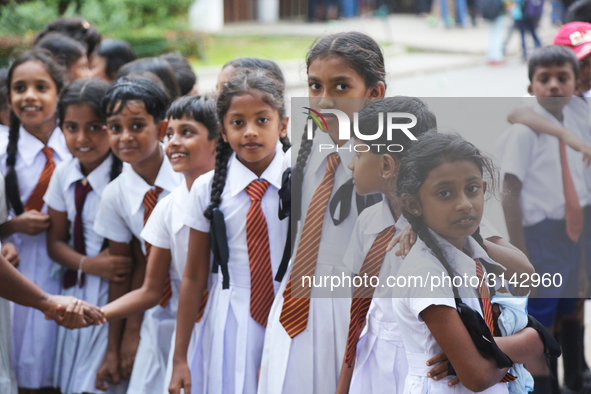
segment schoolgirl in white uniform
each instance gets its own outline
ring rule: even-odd
[[[57,97],[63,85],[63,71],[46,51],[34,50],[23,54],[13,63],[8,73],[9,93],[12,109],[8,140],[0,141],[0,164],[2,173],[6,179],[6,190],[10,209],[9,220],[0,226],[0,235],[4,237],[13,235],[10,239],[17,247],[21,260],[18,270],[48,293],[55,294],[61,290],[61,276],[57,265],[48,257],[46,245],[46,231],[51,223],[42,199],[56,164],[71,158],[62,133],[56,126],[56,111]],[[43,314],[31,308],[15,305],[13,312],[13,339],[12,346],[14,366],[19,388],[37,389],[54,386],[53,371],[57,326],[44,318]]]
[[[345,348],[349,318],[350,297],[337,298],[325,293],[323,298],[310,298],[307,317],[298,329],[288,332],[281,322],[300,318],[292,315],[284,294],[290,282],[291,266],[296,257],[299,240],[305,227],[305,218],[313,196],[327,172],[329,150],[319,150],[319,144],[340,145],[338,152],[338,164],[334,173],[334,180],[329,201],[333,199],[335,194],[350,178],[350,172],[346,167],[353,154],[352,141],[338,141],[338,123],[335,118],[328,118],[328,130],[317,131],[313,139],[303,141],[298,151],[298,158],[292,173],[292,192],[301,193],[301,207],[295,207],[296,212],[301,209],[300,217],[294,217],[294,207],[292,203],[292,220],[301,220],[292,255],[292,262],[285,275],[271,311],[266,336],[258,392],[262,394],[273,393],[323,393],[335,391]],[[310,104],[317,108],[338,108],[338,98],[348,98],[349,112],[359,111],[367,102],[383,97],[385,89],[385,69],[380,47],[369,37],[361,33],[351,32],[327,36],[318,40],[309,51],[307,61]],[[314,276],[341,275],[349,276],[351,272],[343,263],[343,256],[357,216],[357,210],[353,207],[347,217],[338,217],[339,225],[334,225],[328,208],[323,216],[320,244],[314,269]],[[301,185],[293,181],[295,171],[304,179]],[[349,197],[355,206],[354,192]]]
[[[109,85],[101,80],[76,80],[62,92],[58,106],[59,117],[67,145],[74,158],[59,165],[54,172],[44,199],[49,208],[52,224],[47,237],[48,254],[65,269],[62,295],[70,295],[96,305],[101,306],[107,303],[109,280],[128,274],[131,270],[131,257],[109,256],[107,252],[100,253],[105,243],[104,238],[93,232],[93,226],[103,188],[120,173],[122,162],[111,153],[101,112],[102,98]],[[55,384],[63,394],[94,393],[102,392],[95,387],[96,374],[107,347],[108,325],[101,325],[75,330],[69,330],[62,327],[58,328],[55,365]]]
[[[282,185],[283,152],[278,140],[286,136],[288,120],[284,112],[283,85],[264,71],[247,71],[239,73],[225,85],[218,99],[218,118],[222,126],[223,140],[219,141],[215,171],[199,177],[191,189],[185,222],[191,228],[187,263],[181,285],[173,372],[170,388],[171,393],[180,393],[181,388],[194,393],[254,393],[256,389],[268,313],[279,285],[274,279],[282,257],[287,233],[287,220],[278,218],[279,198],[278,192]],[[210,293],[208,301],[211,305],[204,329],[202,343],[202,360],[196,351],[190,368],[186,361],[189,340],[210,272],[210,239],[212,235],[214,262],[219,270],[218,282]]]
[[[152,82],[140,79],[136,80],[121,79],[107,90],[104,102],[108,130],[113,152],[126,164],[121,175],[108,185],[103,193],[94,226],[95,233],[109,239],[111,253],[131,255],[129,243],[135,238],[141,242],[142,253],[146,254],[146,245],[140,234],[155,203],[180,186],[180,175],[174,171],[160,144],[165,132],[164,121],[169,102],[166,93]],[[128,393],[142,393],[152,391],[154,387],[162,387],[174,324],[174,304],[161,299],[163,306],[157,305],[145,313],[141,327],[141,338],[134,363],[128,363],[122,368],[128,372],[133,364]],[[109,346],[103,363],[105,367],[116,364],[113,360],[118,360],[118,343],[112,339],[122,336],[112,335],[111,330],[121,332],[120,320],[110,323]],[[121,340],[121,347],[138,345],[139,335],[137,315],[127,319],[126,330]],[[100,367],[97,382],[117,383],[119,377]],[[110,299],[117,298],[127,292],[111,283]],[[143,270],[139,270],[141,277],[133,282],[137,288],[143,280]],[[133,319],[134,323],[130,333],[130,323]]]
[[[484,205],[484,195],[487,185],[483,178],[486,173],[491,174],[491,163],[476,148],[456,135],[429,133],[418,141],[407,153],[401,164],[397,182],[397,193],[404,203],[404,214],[419,238],[397,273],[398,278],[443,276],[473,278],[486,273],[483,261],[491,267],[500,266],[489,258],[478,230]],[[409,370],[404,389],[404,393],[459,392],[482,391],[492,393],[507,393],[507,368],[499,368],[496,359],[481,355],[459,315],[453,290],[448,284],[434,287],[417,285],[396,288],[393,304],[406,351]],[[543,344],[534,328],[527,328],[518,333],[521,351],[510,345],[511,338],[495,338],[499,347],[513,362],[520,363],[532,360],[543,352]],[[487,286],[474,287],[468,282],[456,287],[461,301],[482,315],[489,329],[493,326],[492,308]],[[453,377],[445,376],[437,380],[426,377],[429,369],[427,361],[444,352],[460,382],[453,388],[449,384]]]

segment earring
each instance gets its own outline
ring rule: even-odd
[[[418,209],[417,211],[416,209],[414,212],[415,215],[418,215],[419,213]]]

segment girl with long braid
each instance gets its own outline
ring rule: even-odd
[[[190,228],[187,262],[181,284],[177,317],[177,328],[170,393],[179,394],[182,387],[188,393],[241,393],[248,394],[256,392],[258,373],[269,311],[280,283],[274,280],[282,258],[289,220],[278,218],[279,192],[282,185],[283,151],[279,139],[286,136],[288,119],[284,111],[283,85],[272,76],[260,70],[255,71],[243,70],[226,84],[218,96],[217,109],[222,135],[218,143],[215,170],[199,177],[191,189],[188,201],[185,222]],[[201,355],[196,352],[190,369],[187,360],[187,351],[196,318],[211,271],[210,257],[213,251],[214,273],[219,271],[218,282],[209,295],[209,313],[204,323]]]
[[[346,167],[353,155],[352,140],[340,140],[337,117],[326,116],[327,129],[317,130],[313,139],[307,139],[305,131],[292,172],[292,188],[291,217],[292,223],[300,222],[290,266],[283,278],[281,287],[272,307],[266,334],[258,393],[262,394],[285,393],[302,393],[319,394],[335,392],[346,344],[351,300],[327,295],[321,298],[295,292],[304,289],[299,285],[302,273],[292,282],[294,267],[306,267],[306,276],[347,276],[352,273],[342,262],[358,213],[355,193],[345,193],[344,201],[335,205],[352,207],[347,215],[339,214],[336,222],[329,211],[329,205],[343,186],[352,192],[351,171]],[[386,89],[384,58],[380,47],[373,39],[363,33],[347,32],[319,38],[308,51],[306,62],[307,67],[310,104],[315,109],[340,109],[347,113],[350,119],[369,102],[383,98]],[[339,147],[339,152],[319,149],[321,143]],[[307,208],[321,204],[320,211]],[[305,237],[312,242],[297,241]],[[299,248],[300,243],[311,247]]]
[[[415,285],[396,288],[393,304],[406,352],[409,371],[403,393],[467,392],[508,393],[507,383],[512,378],[506,374],[511,363],[525,363],[542,354],[545,346],[535,329],[528,327],[513,335],[491,339],[496,331],[488,285],[474,286],[471,277],[490,278],[486,272],[500,266],[489,257],[479,230],[484,206],[484,196],[488,186],[494,190],[494,168],[491,161],[472,145],[456,135],[430,133],[423,135],[406,154],[401,163],[397,181],[397,194],[403,205],[403,214],[419,237],[396,274],[398,278],[445,276],[451,279],[468,276],[469,280],[457,286],[443,280],[441,286],[432,288]],[[481,315],[488,331],[489,344],[496,342],[499,350],[494,357],[484,357],[460,315],[466,305]],[[430,370],[428,360],[444,352],[448,372],[452,366],[460,383],[452,388],[454,376],[438,375],[433,380],[427,376]]]
[[[0,225],[0,237],[12,236],[11,240],[17,247],[21,261],[18,269],[44,291],[51,294],[59,293],[61,288],[61,275],[56,274],[57,266],[48,255],[46,244],[46,232],[51,224],[43,198],[56,165],[71,158],[62,133],[57,126],[56,108],[59,94],[64,84],[64,70],[56,62],[49,52],[39,49],[23,53],[11,66],[7,78],[8,96],[11,108],[8,141],[2,141],[0,160],[0,169],[5,177],[10,220]],[[43,314],[30,308],[15,305],[13,316],[13,361],[19,387],[32,390],[54,386],[53,372],[57,326],[51,322],[45,320]]]

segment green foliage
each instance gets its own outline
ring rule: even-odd
[[[51,1],[37,0],[25,3],[18,4],[13,1],[2,7],[0,11],[0,31],[2,36],[9,35],[23,35],[29,31],[37,31],[42,30],[45,25],[58,17],[57,4]]]

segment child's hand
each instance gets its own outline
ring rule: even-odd
[[[399,243],[400,245],[398,250],[395,254],[402,257],[404,259],[409,252],[411,248],[416,242],[416,233],[412,229],[412,227],[409,223],[404,230],[397,235],[392,238],[386,249],[387,252],[391,251],[395,245]]]
[[[583,160],[588,167],[591,162],[591,145],[586,144],[585,142],[576,136],[572,133],[566,133],[562,139],[565,143],[567,145],[573,149],[582,153],[583,155]]]
[[[98,325],[107,322],[102,313],[97,307],[71,296],[53,295],[48,296],[48,308],[42,310],[48,320],[54,320],[59,324],[70,329],[74,329],[86,327],[93,324]]]
[[[0,254],[8,260],[14,267],[18,267],[20,260],[16,246],[12,243],[8,242],[7,243],[3,243],[0,252]]]
[[[170,394],[180,394],[182,388],[185,393],[191,393],[191,379],[190,370],[186,361],[182,361],[180,362],[175,362],[174,365],[170,384],[168,390]]]
[[[121,342],[120,353],[121,360],[120,365],[120,374],[123,379],[128,379],[131,375],[140,339],[139,332],[134,331],[125,329]]]
[[[428,377],[438,381],[448,375],[448,366],[449,362],[446,355],[444,353],[440,353],[440,354],[432,358],[427,361],[427,366],[437,365],[427,373]],[[448,382],[448,386],[452,386],[456,385],[461,382],[457,376]]]
[[[50,217],[46,214],[35,210],[31,210],[23,213],[12,219],[14,222],[15,232],[23,233],[29,235],[36,235],[48,229],[51,223]]]
[[[86,259],[84,263],[84,272],[93,275],[99,276],[114,282],[119,283],[127,279],[128,275],[131,274],[133,262],[131,257],[127,256],[110,255],[109,249],[104,249],[99,255]]]
[[[109,389],[111,384],[117,386],[119,386],[121,379],[119,373],[119,360],[117,352],[113,351],[107,350],[103,362],[97,371],[97,375],[95,385],[97,389],[105,391]]]

